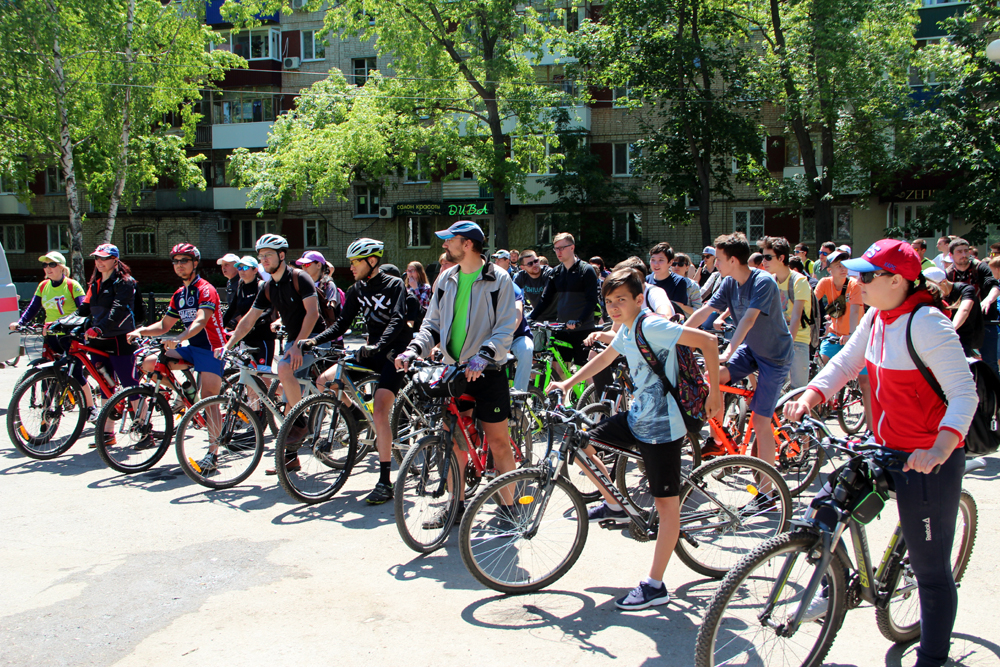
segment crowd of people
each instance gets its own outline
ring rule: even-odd
[[[140,327],[136,313],[136,281],[114,245],[102,244],[92,254],[97,265],[85,289],[70,277],[65,258],[55,251],[40,257],[46,275],[18,324],[26,324],[44,309],[46,324],[74,312],[91,318],[85,334],[89,345],[110,353],[110,370],[122,386],[135,385],[136,338],[166,335],[180,322],[184,330],[164,343],[170,357],[197,370],[203,398],[220,391],[224,352],[243,342],[256,351],[262,367],[273,367],[290,406],[302,397],[297,371],[317,346],[339,346],[359,316],[364,321],[368,340],[354,352],[357,360],[380,376],[372,402],[380,478],[365,501],[374,506],[392,500],[390,411],[409,364],[439,349],[446,363],[462,365],[467,379],[468,413],[480,421],[499,473],[515,468],[507,427],[512,392],[527,389],[533,350],[532,325],[546,321],[565,325],[555,335],[569,345],[577,372],[550,385],[565,392],[579,381],[607,382],[612,364],[626,363],[636,386],[630,409],[598,425],[599,436],[639,450],[662,523],[648,576],[616,602],[622,610],[642,609],[670,601],[662,577],[678,536],[681,440],[687,432],[678,404],[667,394],[665,382],[678,382],[677,345],[697,348],[704,357],[710,389],[705,411],[712,417],[722,410],[719,385],[753,376],[754,392],[749,407],[758,439],[757,455],[772,463],[776,452],[771,418],[786,388],[808,387],[785,411],[796,420],[855,378],[863,389],[870,440],[911,454],[906,472],[898,473],[899,511],[918,584],[925,623],[917,665],[944,665],[958,598],[948,562],[961,484],[963,436],[978,401],[966,357],[979,356],[997,371],[1000,243],[992,245],[989,260],[978,261],[965,238],[942,237],[932,260],[923,241],[880,240],[857,259],[848,246],[823,243],[815,261],[806,246],[768,235],[752,246],[741,233],[725,235],[703,249],[698,262],[661,241],[651,247],[647,258],[631,257],[609,269],[601,257],[579,258],[573,235],[563,232],[553,237],[554,264],[534,250],[499,250],[486,257],[484,231],[473,221],[460,221],[437,233],[444,249],[433,285],[420,262],[407,262],[405,272],[386,262],[383,242],[357,238],[346,251],[354,283],[345,293],[332,280],[333,267],[321,253],[310,250],[291,263],[287,239],[267,233],[256,242],[256,257],[228,254],[217,261],[227,279],[225,312],[217,289],[200,275],[201,252],[188,242],[175,245],[169,255],[181,284],[160,321]],[[947,403],[929,389],[900,340],[911,318],[916,351],[944,389]],[[306,423],[292,424],[283,465],[297,469],[297,445],[309,435]],[[589,509],[590,520],[628,519],[612,497]],[[503,370],[509,352],[518,360],[512,386]],[[655,373],[641,347],[650,348],[663,367]],[[825,365],[819,375],[809,378],[813,354]],[[284,326],[285,346],[275,351],[276,326]],[[211,473],[214,450],[198,465]],[[716,331],[724,331],[728,342],[720,353]],[[54,333],[47,341],[54,349],[66,349]],[[596,340],[608,345],[601,353],[591,351]]]

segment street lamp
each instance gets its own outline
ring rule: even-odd
[[[1000,38],[992,42],[987,46],[986,51],[987,56],[992,62],[996,63],[1000,63]]]

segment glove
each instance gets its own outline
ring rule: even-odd
[[[378,346],[374,345],[363,345],[357,350],[355,354],[358,359],[366,359],[376,355],[378,351]]]
[[[98,328],[94,328],[92,327],[85,332],[85,336],[88,338],[102,338],[102,331]]]
[[[480,355],[475,355],[467,364],[467,370],[474,372],[483,372],[491,361]]]
[[[315,348],[316,344],[315,340],[311,339],[307,339],[300,342],[299,344],[300,350],[304,353],[308,352]]]
[[[417,356],[416,352],[410,349],[406,349],[395,357],[395,362],[399,363],[405,366],[412,362]]]

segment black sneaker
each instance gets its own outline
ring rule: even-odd
[[[365,500],[368,505],[380,505],[393,499],[393,488],[392,484],[386,484],[382,482],[379,482]]]
[[[630,519],[627,513],[622,509],[616,511],[610,508],[605,500],[599,505],[592,507],[588,510],[588,521],[602,521],[608,519],[614,520],[617,523],[629,523]]]
[[[742,515],[755,515],[777,510],[777,494],[773,492],[761,492],[756,495],[745,505],[740,510]]]
[[[641,583],[627,595],[616,601],[616,605],[619,609],[626,610],[638,610],[645,609],[649,607],[667,604],[670,600],[670,596],[665,586],[656,588],[644,582],[640,582]]]

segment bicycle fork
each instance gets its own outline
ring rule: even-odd
[[[778,636],[787,638],[793,636],[798,629],[804,616],[821,585],[827,569],[832,561],[834,553],[833,544],[837,543],[846,525],[839,524],[834,535],[824,531],[820,533],[821,553],[818,565],[810,579],[804,591],[798,608],[794,615],[784,623],[777,623],[772,620],[771,616],[778,599],[782,592],[800,555],[787,558],[780,571],[773,589],[762,612],[757,616],[761,623],[774,630]],[[814,545],[812,552],[816,549]]]

